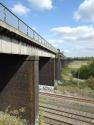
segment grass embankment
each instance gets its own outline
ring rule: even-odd
[[[45,123],[43,122],[45,122],[44,118],[44,114],[42,110],[40,108],[39,115],[39,125],[45,125]]]
[[[62,84],[57,86],[57,89],[64,94],[80,95],[84,96],[93,97],[94,97],[94,90],[91,86],[90,88],[90,84],[89,84],[91,80],[92,82],[93,78],[87,79],[89,80],[84,79],[80,79],[76,78],[72,75],[72,71],[76,71],[81,67],[85,65],[89,65],[90,63],[90,61],[72,61],[72,62],[68,64],[64,67],[62,69],[62,76],[63,82]]]
[[[62,68],[62,72],[61,76],[62,74],[62,79],[65,80],[71,80],[69,79],[73,78],[71,73],[73,70],[77,70],[78,69],[82,66],[84,65],[88,65],[90,61],[73,61],[67,65],[64,65],[66,66]]]
[[[19,118],[15,116],[11,116],[10,114],[2,112],[0,112],[0,125],[26,125],[24,120],[22,120]]]

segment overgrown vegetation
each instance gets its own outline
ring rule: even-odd
[[[19,113],[24,111],[23,108],[22,108],[18,110],[9,111],[8,109],[9,107],[4,111],[6,112],[0,111],[0,125],[28,125],[27,121],[24,119],[22,119],[20,115],[19,114]]]
[[[77,78],[79,74],[79,78],[82,79],[87,79],[91,77],[91,76],[94,77],[94,61],[93,61],[91,62],[90,63],[90,64],[82,66],[81,65],[81,69],[80,67],[77,71],[74,71],[72,72],[73,76]]]
[[[80,67],[86,66],[91,62],[86,60],[84,61],[80,61],[76,60],[78,61],[73,61],[69,63],[62,68],[62,79],[66,81],[67,80],[71,80],[69,79],[73,78],[77,71],[77,69],[78,71]]]
[[[91,76],[89,79],[88,78],[86,82],[88,83],[88,87],[89,87],[94,90],[94,77]]]
[[[62,81],[63,81],[61,85],[58,85],[57,90],[63,93],[64,94],[70,94],[75,95],[73,94],[79,95],[91,97],[94,97],[94,61],[90,60],[73,60],[70,62],[62,68]]]
[[[43,111],[40,110],[39,113],[39,125],[44,125],[44,116]]]

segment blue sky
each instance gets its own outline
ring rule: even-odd
[[[0,0],[1,4],[2,3],[9,8],[9,9],[30,26],[33,28],[46,39],[54,46],[57,48],[60,48],[61,52],[62,50],[66,56],[73,56],[71,57],[78,56],[94,56],[94,0],[7,0]]]

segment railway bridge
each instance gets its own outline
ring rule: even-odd
[[[60,78],[61,60],[63,56],[61,56],[60,52],[49,43],[35,31],[10,11],[10,10],[0,3],[0,111],[5,111],[6,108],[8,108],[8,111],[24,109],[23,112],[20,112],[20,115],[29,122],[30,125],[34,125],[35,124],[35,120],[37,116],[38,112],[38,84],[54,85],[54,80],[60,80]]]

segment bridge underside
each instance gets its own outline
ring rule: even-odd
[[[55,59],[51,58],[40,57],[39,60],[39,84],[41,85],[45,85],[54,86],[55,74]]]
[[[60,80],[60,73],[61,63],[60,58],[56,57],[56,52],[50,50],[45,46],[37,41],[38,40],[33,39],[25,34],[21,32],[7,24],[3,23],[5,22],[0,21],[0,103],[0,111],[5,111],[6,108],[9,108],[9,112],[12,111],[17,110],[24,109],[24,111],[19,113],[21,117],[29,121],[30,125],[34,125],[35,124],[35,120],[38,113],[38,84],[45,85],[54,86],[54,81],[56,80]]]
[[[8,112],[12,113],[15,110],[21,111],[22,108],[24,112],[20,112],[20,116],[28,121],[29,121],[28,125],[35,125],[35,120],[38,113],[38,85],[39,83],[43,85],[49,85],[54,86],[54,80],[60,80],[60,74],[61,62],[59,57],[56,58],[58,51],[50,44],[43,38],[37,33],[34,31],[22,21],[13,14],[5,7],[1,4],[0,3],[1,11],[4,13],[0,13],[1,14],[0,21],[0,103],[0,111],[5,111],[6,108],[8,108]],[[16,23],[14,22],[9,22],[11,21],[7,17],[7,12],[17,19],[16,21],[17,25],[11,25],[11,23]],[[21,22],[25,27],[25,32],[23,31],[24,27],[19,25]]]
[[[22,55],[8,54],[0,54],[0,102],[3,102],[1,103],[0,104],[0,111],[5,111],[6,108],[9,107],[9,112],[14,110],[18,110],[22,108],[24,109],[24,110],[23,114],[21,111],[20,115],[23,118],[30,121],[30,125],[34,125],[35,124],[35,120],[38,113],[38,84],[53,86],[54,86],[54,80],[58,79],[57,78],[56,71],[57,73],[58,69],[56,69],[56,64],[58,64],[54,58],[41,57],[31,56]]]
[[[61,62],[60,58],[55,58],[57,59],[51,58],[40,57],[39,60],[39,84],[42,85],[54,86],[55,81],[61,80]]]
[[[22,112],[20,112],[20,117],[21,115],[23,119],[29,120],[30,125],[34,125],[35,123],[35,118],[38,112],[38,93],[39,73],[38,64],[39,62],[37,57],[26,56],[12,55],[4,54],[0,54],[0,103],[0,111],[5,111],[6,108],[9,107],[9,112],[11,111],[23,109],[25,110]]]

